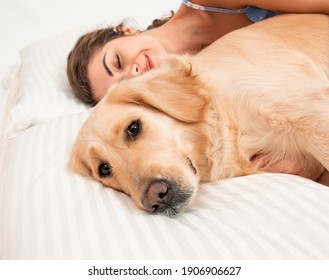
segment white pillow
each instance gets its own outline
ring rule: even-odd
[[[85,27],[72,31],[60,34],[36,41],[23,49],[20,54],[21,58],[20,69],[11,84],[20,84],[19,88],[15,98],[18,102],[10,109],[7,128],[7,135],[12,138],[18,133],[36,124],[58,117],[88,110],[90,107],[79,100],[73,93],[69,85],[66,74],[66,62],[67,56],[79,36],[91,29],[99,28],[100,25],[91,27]]]

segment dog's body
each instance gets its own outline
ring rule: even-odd
[[[269,164],[282,161],[297,162],[310,172],[321,169],[329,169],[329,15],[282,15],[233,32],[220,39],[195,56],[170,56],[166,58],[164,65],[137,78],[121,82],[112,88],[106,96],[94,109],[81,130],[74,147],[71,163],[76,171],[100,181],[105,185],[123,191],[132,197],[138,206],[150,211],[164,211],[169,215],[176,214],[190,204],[200,183],[237,176],[259,173],[267,166],[254,164],[253,159],[259,156]]]

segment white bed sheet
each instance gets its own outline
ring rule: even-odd
[[[160,215],[153,215],[138,209],[129,197],[71,172],[68,168],[68,155],[75,137],[81,124],[88,115],[88,111],[54,119],[35,126],[21,133],[11,140],[7,149],[9,175],[5,179],[3,203],[1,251],[3,259],[252,259],[325,259],[329,257],[329,225],[328,221],[329,209],[329,188],[299,177],[276,174],[268,174],[236,178],[202,186],[197,199],[191,210],[175,218],[170,218]]]
[[[296,176],[268,174],[236,178],[202,186],[196,202],[190,211],[174,218],[150,214],[136,208],[129,197],[71,172],[66,166],[73,141],[89,110],[72,97],[65,76],[65,56],[80,32],[101,24],[105,20],[115,23],[128,16],[135,18],[143,25],[179,5],[180,0],[146,1],[105,1],[97,0],[82,7],[79,1],[60,2],[35,0],[29,2],[16,0],[5,4],[0,10],[0,32],[5,36],[3,57],[0,74],[9,73],[6,80],[7,87],[0,97],[1,112],[0,121],[1,137],[0,164],[0,259],[329,259],[329,188]]]
[[[132,200],[123,194],[71,173],[67,167],[67,157],[80,124],[88,114],[82,113],[68,116],[38,125],[20,134],[11,141],[8,151],[10,159],[8,169],[16,171],[18,176],[10,176],[5,180],[3,215],[2,257],[6,259],[292,259],[324,259],[328,257],[329,247],[328,239],[329,189],[307,180],[290,176],[269,174],[237,178],[203,186],[195,204],[190,211],[176,218],[170,218],[159,215],[152,215],[136,208]]]

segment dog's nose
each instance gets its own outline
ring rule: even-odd
[[[152,183],[147,191],[145,198],[143,200],[143,204],[146,209],[146,210],[154,212],[162,212],[167,209],[170,205],[170,201],[169,188],[167,184],[165,182],[161,181],[157,181],[153,183]]]

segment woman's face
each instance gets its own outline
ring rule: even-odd
[[[159,65],[159,56],[166,54],[166,50],[156,38],[142,33],[133,35],[129,35],[115,39],[106,43],[102,49],[93,55],[93,56],[88,64],[87,71],[90,84],[94,99],[97,101],[101,100],[111,85],[123,79],[127,79],[144,73]]]

